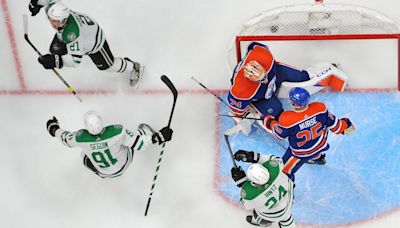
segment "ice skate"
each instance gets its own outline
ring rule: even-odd
[[[324,165],[326,163],[325,156],[326,156],[325,153],[321,153],[321,156],[317,159],[311,159],[306,162],[309,164],[313,164]]]
[[[130,86],[137,88],[138,87],[142,77],[144,70],[144,65],[140,64],[141,63],[135,62],[133,61],[128,58],[124,58],[125,60],[130,62],[133,63],[133,68],[131,72],[130,73]]]

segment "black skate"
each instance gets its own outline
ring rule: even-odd
[[[126,57],[124,59],[129,62],[133,63],[133,68],[130,73],[130,86],[137,88],[139,84],[143,74],[144,70],[144,65],[141,64],[137,62],[135,62]]]
[[[251,224],[257,226],[263,227],[267,227],[271,225],[272,223],[268,221],[264,220],[261,220],[260,224],[259,224],[254,221],[253,220],[253,216],[249,215],[247,216],[246,217],[246,221]]]
[[[306,162],[306,163],[311,164],[315,164],[322,165],[326,164],[325,155],[326,157],[325,153],[321,153],[321,156],[317,159],[313,159],[315,160],[311,159]]]

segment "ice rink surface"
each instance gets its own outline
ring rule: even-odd
[[[145,228],[222,227],[251,227],[245,221],[246,214],[224,190],[235,197],[235,188],[221,188],[221,184],[230,184],[228,162],[221,157],[225,150],[219,137],[227,120],[218,118],[217,114],[223,110],[217,100],[193,82],[189,77],[194,76],[215,91],[226,90],[229,85],[229,70],[227,66],[227,49],[240,25],[255,15],[267,9],[284,5],[311,1],[264,1],[260,0],[242,1],[185,1],[181,0],[161,1],[116,1],[70,0],[63,1],[72,9],[93,16],[104,30],[113,54],[120,57],[127,56],[146,65],[146,71],[139,90],[129,88],[127,79],[115,74],[99,72],[87,57],[78,69],[61,69],[60,73],[80,95],[84,101],[80,103],[70,94],[52,72],[44,70],[37,62],[36,54],[23,39],[22,14],[28,12],[28,1],[1,0],[0,23],[0,39],[2,46],[0,53],[0,98],[2,126],[0,132],[2,138],[0,191],[1,227],[77,227],[141,227]],[[319,98],[332,105],[335,114],[361,118],[357,134],[351,136],[355,141],[339,136],[331,138],[331,147],[327,167],[305,167],[300,171],[295,192],[296,202],[293,210],[300,227],[398,227],[400,223],[398,171],[398,116],[398,93],[389,94],[344,94],[336,95],[322,94]],[[90,109],[99,110],[107,124],[120,123],[133,130],[140,122],[148,123],[158,130],[167,123],[173,97],[159,79],[162,74],[168,75],[180,92],[173,121],[174,138],[166,147],[148,217],[143,216],[160,149],[154,146],[144,153],[136,153],[132,164],[123,176],[110,180],[102,180],[91,173],[83,166],[78,149],[68,149],[46,132],[45,122],[54,115],[59,119],[61,127],[68,130],[77,130],[83,127],[82,115]],[[35,17],[30,17],[30,39],[42,52],[46,52],[54,34],[43,12]],[[374,1],[362,1],[363,6],[375,9],[400,22],[399,5],[396,0]],[[272,139],[261,133],[253,138],[274,147]],[[341,145],[351,145],[351,152],[340,149]],[[360,0],[334,2],[361,4]],[[358,206],[352,211],[346,211],[353,202]],[[342,186],[348,186],[349,191],[342,195]],[[353,102],[342,107],[343,101]],[[329,184],[335,185],[333,191]],[[360,102],[359,97],[366,99]]]

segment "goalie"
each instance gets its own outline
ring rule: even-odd
[[[69,67],[78,67],[83,56],[88,55],[99,70],[103,70],[111,72],[117,72],[129,77],[131,86],[136,88],[142,76],[144,69],[143,65],[128,58],[114,57],[110,49],[104,33],[95,20],[88,16],[71,10],[62,3],[57,0],[30,0],[29,9],[33,17],[44,7],[49,21],[52,27],[57,31],[50,46],[50,53],[39,57],[38,61],[46,69]]]
[[[112,178],[122,175],[131,163],[133,158],[134,152],[143,151],[151,144],[161,144],[171,140],[173,131],[167,127],[162,128],[159,132],[155,132],[148,124],[140,124],[137,130],[132,132],[120,125],[112,125],[103,127],[103,122],[99,114],[94,111],[89,111],[84,116],[84,120],[85,128],[75,132],[69,132],[60,128],[58,121],[55,117],[47,121],[47,129],[50,135],[61,140],[63,144],[69,147],[81,147],[83,160],[84,165],[101,178]]]
[[[231,80],[231,85],[228,96],[228,102],[232,114],[237,117],[235,120],[241,127],[241,131],[247,136],[250,132],[254,120],[248,119],[244,119],[240,120],[241,117],[264,118],[268,115],[273,115],[277,120],[283,111],[281,101],[277,98],[277,93],[283,83],[289,83],[290,86],[301,85],[313,85],[310,88],[311,92],[316,92],[324,86],[328,85],[339,91],[343,91],[346,85],[347,76],[342,71],[332,64],[324,63],[317,64],[305,70],[299,70],[276,61],[267,46],[253,41],[248,47],[247,54],[235,68]],[[261,120],[258,124],[265,129]]]

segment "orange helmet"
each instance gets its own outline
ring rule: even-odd
[[[263,66],[256,61],[252,60],[254,61],[249,61],[244,67],[244,73],[245,77],[252,81],[257,82],[262,82],[265,80],[266,76],[266,71]]]

